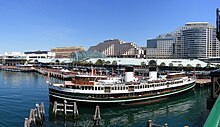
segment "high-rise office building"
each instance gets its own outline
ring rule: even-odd
[[[153,39],[154,41],[157,40],[158,42],[162,40],[161,45],[153,49],[150,45],[147,46],[146,55],[148,57],[165,58],[202,58],[219,57],[220,55],[220,46],[219,42],[216,37],[216,29],[211,25],[207,22],[188,22],[183,26],[179,28],[175,31],[171,33],[163,35],[159,35],[159,38]],[[173,38],[173,40],[171,39],[174,42],[168,41],[164,41],[167,39],[167,35],[169,35],[169,38]],[[150,43],[152,39],[146,42]],[[170,47],[169,51],[168,47]],[[171,48],[172,46],[172,50],[171,52]],[[169,52],[164,52],[167,51]]]
[[[216,33],[216,29],[207,22],[190,22],[185,24],[185,25],[187,28],[187,29],[182,31],[182,35],[184,39],[183,39],[185,47],[184,45],[184,48],[185,56],[188,58],[201,58],[218,57],[219,55],[219,43],[217,43]]]
[[[175,53],[175,42],[174,37],[173,37],[169,35],[168,35],[164,37],[159,36],[159,37],[155,39],[151,39],[147,40],[147,48],[145,49],[147,59],[148,58],[173,58]]]

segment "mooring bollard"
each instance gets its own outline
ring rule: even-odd
[[[148,120],[148,122],[147,127],[152,127],[152,120]]]
[[[53,111],[53,112],[56,117],[57,109],[57,101],[54,102]]]
[[[73,109],[73,113],[74,119],[75,119],[79,118],[79,114],[78,109],[76,103],[77,102],[74,102]]]
[[[24,127],[30,127],[28,118],[25,118]]]
[[[101,120],[100,114],[100,110],[99,106],[96,106],[95,113],[94,118],[93,116],[94,125],[97,125],[97,122],[99,126],[100,122],[100,118]]]

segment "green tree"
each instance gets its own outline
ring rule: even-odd
[[[182,64],[178,64],[178,69],[182,70],[183,69],[183,65]]]
[[[209,62],[206,66],[206,68],[210,68],[211,66],[211,64]]]
[[[88,62],[89,65],[93,65],[93,62],[91,61]]]
[[[219,68],[220,68],[220,64],[217,64],[216,67]]]
[[[173,67],[173,63],[169,63],[169,67]]]
[[[104,63],[104,61],[100,59],[98,59],[95,64],[98,65],[103,65]]]
[[[112,65],[117,65],[117,61],[112,61]]]
[[[107,65],[110,65],[112,63],[109,61],[105,61],[106,66]]]
[[[141,67],[144,68],[146,67],[146,64],[143,60],[141,63]]]
[[[160,65],[161,67],[165,67],[166,65],[163,61]]]
[[[196,64],[196,68],[200,68],[201,66],[201,64]]]
[[[187,64],[187,67],[193,67],[189,64]]]
[[[186,66],[188,70],[192,70],[192,65],[188,64],[186,65],[188,66]]]

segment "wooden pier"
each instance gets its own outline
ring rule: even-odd
[[[77,73],[71,72],[62,72],[61,70],[53,69],[37,68],[39,69],[35,69],[35,71],[43,75],[45,75],[56,78],[61,79],[72,79],[75,75]]]
[[[67,103],[67,102],[65,99],[63,103],[57,103],[57,101],[54,102],[53,107],[53,113],[55,117],[58,115],[58,112],[61,112],[61,115],[65,116],[64,117],[65,120],[67,115],[71,115],[73,116],[69,118],[73,118],[73,120],[75,120],[79,119],[79,112],[77,107],[76,102],[73,102],[73,104]],[[95,112],[92,118],[93,122],[93,125],[91,126],[96,126],[100,125],[101,117],[100,108],[101,107],[97,106],[96,105]]]
[[[211,79],[196,79],[196,85],[198,86],[202,86],[211,84]]]
[[[57,112],[63,112],[63,114],[65,117],[66,118],[67,113],[72,112],[73,118],[75,120],[79,118],[79,112],[75,101],[73,104],[68,104],[66,100],[65,99],[63,104],[57,103],[57,101],[54,102],[53,109],[53,113],[55,116],[56,118]]]

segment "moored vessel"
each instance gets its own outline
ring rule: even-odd
[[[163,78],[157,78],[157,70],[153,67],[149,67],[149,78],[140,77],[140,78],[134,77],[133,67],[126,67],[125,72],[125,77],[117,77],[96,75],[90,74],[92,75],[77,75],[70,81],[65,81],[63,84],[49,83],[49,92],[50,100],[61,100],[74,101],[82,103],[117,104],[126,104],[156,99],[184,92],[194,87],[195,85],[195,79],[192,77],[187,77],[183,72],[165,75]]]

